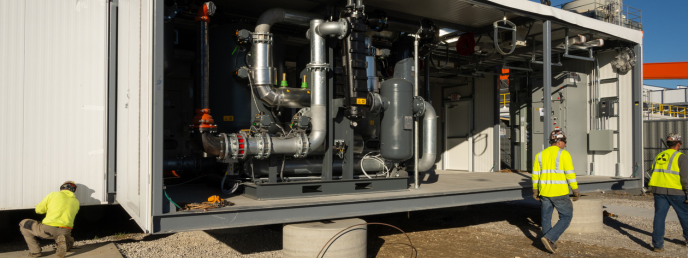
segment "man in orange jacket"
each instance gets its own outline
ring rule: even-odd
[[[79,209],[79,202],[75,196],[75,192],[77,187],[73,181],[67,181],[60,186],[60,191],[48,194],[35,208],[37,214],[47,214],[41,223],[35,220],[27,219],[20,222],[20,230],[24,237],[29,248],[29,257],[37,257],[41,256],[41,248],[35,237],[39,237],[45,239],[54,239],[57,244],[57,253],[58,257],[63,258],[67,252],[73,247],[74,240],[71,236],[71,232],[75,217]]]

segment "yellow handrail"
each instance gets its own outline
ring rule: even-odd
[[[511,102],[509,101],[511,100],[506,100],[507,95],[510,95],[510,93],[503,93],[505,94],[500,94],[502,98],[502,101],[499,103],[505,105]]]
[[[688,118],[688,113],[685,107],[671,105],[659,103],[647,102],[643,102],[647,105],[643,109],[650,112],[654,114],[660,114],[669,116],[674,117],[679,117]]]

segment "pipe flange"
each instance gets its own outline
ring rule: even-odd
[[[297,153],[293,155],[296,158],[304,158],[308,155],[309,149],[309,141],[307,136],[305,132],[298,132],[294,135],[300,139],[297,141],[298,147]]]
[[[221,161],[227,158],[230,152],[229,147],[230,143],[229,142],[228,136],[224,133],[221,133],[218,135],[224,139],[220,142],[221,144],[221,149],[220,151],[221,153],[222,154],[215,158],[219,161]]]
[[[320,70],[329,71],[330,69],[330,68],[329,64],[325,63],[326,64],[317,64],[309,63],[306,67],[307,71],[315,71]]]
[[[371,92],[369,92],[369,95],[371,95],[372,102],[371,105],[370,110],[372,114],[377,115],[382,111],[383,107],[383,103],[381,95],[377,93]]]
[[[340,18],[339,20],[341,31],[341,32],[338,37],[339,40],[341,40],[345,38],[348,34],[349,30],[348,32],[349,25],[346,19]]]
[[[423,98],[419,96],[414,96],[414,109],[413,107],[414,113],[414,117],[420,117],[424,115],[426,109],[425,102]]]
[[[265,159],[269,157],[270,155],[271,148],[270,147],[271,143],[271,139],[269,135],[264,132],[260,132],[262,133],[257,133],[253,136],[257,139],[257,146],[258,152],[255,156],[256,159]]]
[[[225,136],[228,141],[227,147],[225,153],[228,153],[232,159],[236,159],[238,158],[239,148],[239,140],[238,135],[233,133]],[[244,148],[246,146],[242,144]]]
[[[255,43],[265,43],[272,44],[273,42],[273,34],[271,33],[259,32],[256,32],[252,33],[252,42]]]

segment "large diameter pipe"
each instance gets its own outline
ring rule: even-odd
[[[304,26],[308,26],[310,21],[313,19],[321,18],[321,16],[316,14],[305,12],[290,10],[279,8],[274,8],[268,10],[261,14],[257,21],[255,32],[265,33],[269,33],[272,25],[276,23],[286,23]]]
[[[425,112],[423,118],[423,133],[422,156],[418,162],[417,170],[421,172],[427,171],[434,166],[436,158],[437,152],[437,118],[435,110],[429,102],[425,101],[424,103],[425,107]],[[414,171],[416,170],[416,166],[414,164]]]
[[[326,104],[327,100],[326,94],[326,70],[328,66],[326,62],[325,51],[325,40],[323,36],[316,33],[318,27],[324,24],[336,23],[334,22],[326,23],[320,19],[315,19],[310,22],[311,28],[308,32],[311,45],[311,63],[307,66],[311,71],[311,77],[313,82],[312,89],[313,93],[311,96],[311,132],[308,138],[310,146],[309,149],[315,149],[322,145],[325,139],[327,114]]]

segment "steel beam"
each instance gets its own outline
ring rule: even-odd
[[[543,106],[544,110],[543,133],[543,140],[544,148],[546,148],[548,144],[549,140],[549,135],[551,131],[551,105],[552,69],[551,46],[552,45],[551,38],[551,21],[548,20],[543,22]]]
[[[636,54],[636,64],[633,69],[632,85],[633,107],[632,117],[633,147],[633,176],[642,180],[644,186],[644,182],[643,139],[643,124],[642,111],[643,105],[642,98],[643,76],[642,53],[642,46],[639,44],[634,47],[634,51]]]
[[[107,148],[107,199],[108,203],[113,203],[115,200],[116,188],[116,148],[117,108],[117,32],[118,10],[118,0],[114,0],[110,2],[109,9],[109,44],[108,48],[109,52],[108,73],[108,96],[107,100],[108,104],[108,115]]]
[[[230,211],[187,212],[153,217],[153,234],[159,234],[188,231],[246,227],[251,226],[301,222],[318,220],[335,219],[345,217],[355,217],[412,211],[433,209],[498,202],[530,198],[532,191],[529,184],[522,186],[498,189],[485,189],[485,191],[457,191],[438,194],[430,194],[408,197],[392,198],[388,197],[375,199],[344,201],[333,202],[325,200],[319,203],[276,207],[260,207]],[[620,179],[586,183],[578,183],[582,193],[602,190],[638,190],[641,186],[640,180],[634,179]]]
[[[150,188],[144,186],[148,183],[142,182],[140,187],[144,189],[148,188],[151,193],[141,193],[141,196],[151,194],[152,215],[156,215],[163,214],[164,197],[163,196],[163,138],[164,124],[163,120],[164,108],[164,47],[154,47],[152,53],[153,57],[152,68],[152,131],[151,135],[152,141],[152,171],[150,177]],[[153,46],[164,46],[164,1],[154,1],[153,8]]]

